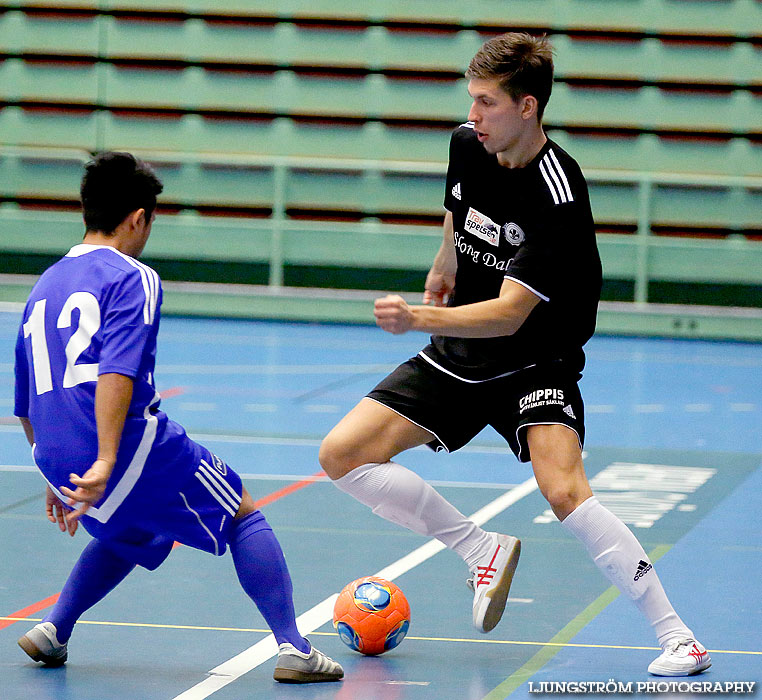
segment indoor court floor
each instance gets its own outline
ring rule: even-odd
[[[241,474],[282,543],[293,579],[300,624],[317,646],[344,664],[344,682],[291,687],[272,681],[275,646],[258,612],[238,586],[231,561],[179,546],[156,573],[140,569],[83,617],[69,644],[69,664],[56,670],[37,667],[16,645],[16,639],[46,613],[89,536],[66,537],[44,518],[44,487],[13,411],[13,350],[20,310],[9,307],[0,318],[0,700],[228,700],[266,698],[281,700],[491,700],[532,697],[543,682],[599,681],[625,684],[654,681],[645,668],[657,654],[651,631],[630,602],[618,597],[578,544],[550,514],[527,465],[519,464],[494,431],[486,430],[469,446],[451,456],[417,448],[397,459],[436,485],[456,506],[490,529],[520,536],[524,547],[504,619],[489,636],[473,630],[466,567],[455,554],[381,519],[330,484],[316,460],[321,438],[383,375],[425,345],[425,335],[391,336],[374,327],[164,318],[160,334],[156,378],[166,412]],[[675,607],[713,656],[713,668],[693,681],[762,682],[762,344],[596,337],[587,346],[588,364],[582,384],[587,414],[586,466],[598,497],[631,526],[652,558]],[[350,580],[374,573],[393,580],[404,590],[413,611],[408,639],[381,657],[363,657],[342,645],[330,623],[334,596]]]

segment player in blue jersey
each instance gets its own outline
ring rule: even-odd
[[[289,573],[278,541],[234,470],[192,439],[159,408],[160,397],[155,388],[154,370],[162,291],[157,272],[137,261],[150,234],[156,202],[163,185],[148,166],[128,153],[102,153],[86,165],[81,190],[86,231],[83,242],[43,273],[29,296],[17,340],[15,411],[33,448],[34,460],[47,482],[46,507],[48,519],[73,536],[80,522],[93,537],[77,562],[51,612],[18,641],[30,658],[55,667],[67,662],[67,644],[77,619],[119,584],[137,564],[154,571],[167,557],[176,541],[220,556],[230,547],[239,581],[271,628],[280,647],[273,678],[286,682],[336,681],[343,677],[342,667],[315,648],[297,631]]]

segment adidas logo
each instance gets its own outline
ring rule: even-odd
[[[633,581],[637,581],[641,578],[652,569],[652,565],[644,560],[640,560],[638,564],[637,570]]]
[[[462,198],[461,193],[461,185],[459,182],[452,188],[451,192],[454,197],[459,200],[463,199]]]
[[[563,412],[569,416],[574,419],[576,419],[576,417],[571,406],[572,405],[568,405],[563,408]]]

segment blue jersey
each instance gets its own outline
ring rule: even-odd
[[[93,465],[98,451],[95,415],[95,389],[99,374],[118,373],[134,379],[133,393],[119,448],[116,465],[103,498],[86,515],[103,524],[129,508],[124,505],[139,480],[148,489],[167,480],[185,479],[196,466],[195,444],[186,438],[184,429],[172,421],[159,408],[160,397],[154,386],[154,370],[162,291],[158,274],[151,268],[109,246],[79,244],[44,273],[33,288],[25,308],[16,346],[16,376],[15,415],[29,418],[35,433],[34,461],[56,493],[62,485],[74,489],[68,478],[72,472],[81,476]]]

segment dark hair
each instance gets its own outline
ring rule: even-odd
[[[82,179],[80,191],[84,219],[87,230],[98,231],[109,234],[115,230],[127,215],[141,208],[145,210],[146,221],[149,221],[155,209],[157,196],[163,189],[163,185],[150,166],[129,153],[121,152],[101,152],[85,165],[85,172]]]
[[[551,93],[553,80],[553,49],[546,36],[536,37],[526,33],[513,32],[500,35],[485,42],[471,61],[465,75],[469,79],[498,80],[500,87],[515,100],[527,95],[533,95],[538,101],[538,119],[541,119]]]

